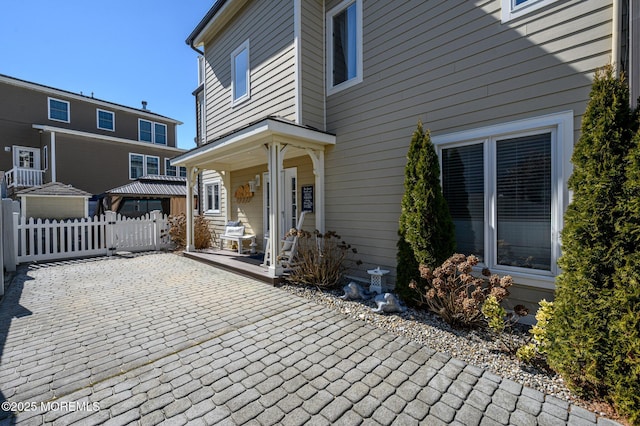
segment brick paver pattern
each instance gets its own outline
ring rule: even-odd
[[[23,410],[0,412],[0,424],[158,424],[251,424],[262,425],[399,424],[516,425],[617,424],[590,412],[409,341],[257,281],[230,273],[173,254],[163,253],[121,258],[109,258],[86,262],[64,262],[52,266],[23,268],[10,286],[0,306],[0,400]]]

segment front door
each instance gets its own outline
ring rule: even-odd
[[[283,195],[282,200],[283,203],[279,210],[280,212],[280,223],[281,233],[280,238],[284,237],[284,235],[288,230],[297,226],[298,207],[297,198],[297,167],[284,169],[283,172],[282,186],[280,189]],[[269,215],[271,211],[269,193],[271,185],[268,173],[263,173],[263,213],[265,233],[269,231]]]
[[[40,170],[40,150],[36,148],[24,147],[18,146],[14,146],[13,149],[14,156],[13,160],[13,164],[16,168]]]

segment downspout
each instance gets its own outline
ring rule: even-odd
[[[620,3],[621,0],[613,0],[612,15],[612,33],[611,62],[614,68],[615,75],[619,77],[620,71],[620,44],[621,22],[620,14],[621,10]]]
[[[191,39],[186,40],[186,42],[189,47],[200,55],[204,56],[205,55],[204,51],[202,51],[197,48],[193,45],[193,38],[189,38]]]

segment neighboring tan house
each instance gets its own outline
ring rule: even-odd
[[[169,164],[169,160],[186,150],[177,148],[176,129],[181,122],[155,113],[147,109],[144,101],[142,109],[127,107],[85,95],[49,87],[0,74],[0,168],[3,172],[8,194],[12,195],[19,190],[52,182],[58,182],[73,186],[94,196],[101,194],[108,189],[128,183],[141,176],[148,174],[177,175],[177,169]]]
[[[441,161],[442,184],[456,227],[458,252],[478,255],[493,273],[512,275],[516,283],[510,300],[534,306],[543,297],[552,300],[565,210],[570,198],[566,183],[572,169],[570,161],[573,144],[577,141],[595,70],[611,62],[629,77],[633,100],[640,94],[640,0],[484,0],[480,1],[292,0],[218,0],[189,36],[186,43],[202,53],[199,72],[200,85],[196,91],[200,146],[173,159],[172,164],[186,167],[190,189],[195,183],[196,172],[202,172],[205,193],[210,187],[216,201],[204,206],[204,212],[218,227],[228,220],[241,220],[260,243],[267,231],[279,237],[296,222],[305,200],[314,211],[306,216],[304,228],[335,231],[356,248],[365,264],[359,274],[366,278],[366,270],[377,266],[391,270],[388,281],[394,283],[398,231],[407,149],[419,119],[430,131]],[[272,237],[266,249],[274,260],[280,244]],[[254,183],[249,197],[234,196],[249,183]],[[312,203],[303,199],[302,192],[313,194]],[[269,270],[276,276],[281,271],[276,263]]]

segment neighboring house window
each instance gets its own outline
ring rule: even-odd
[[[362,0],[347,0],[330,10],[327,14],[327,74],[328,82],[327,87],[328,95],[361,82],[363,78],[362,53]]]
[[[159,175],[160,173],[159,162],[159,157],[151,156],[145,156],[146,166],[145,174],[148,175]]]
[[[165,159],[165,175],[170,176],[178,176],[178,170],[179,172],[179,176],[184,177],[186,177],[186,167],[182,166],[178,167],[170,165],[170,159],[166,158]]]
[[[53,98],[48,98],[48,116],[50,120],[60,121],[65,122],[70,122],[70,106],[69,102]]]
[[[568,196],[563,189],[570,170],[569,158],[573,140],[573,113],[569,112],[433,138],[441,159],[442,186],[455,226],[457,249],[460,253],[476,255],[490,269],[530,275],[554,276],[558,273],[556,262],[560,253],[559,235],[564,209]],[[553,184],[560,181],[563,185]]]
[[[43,155],[44,169],[42,170],[48,170],[49,166],[48,148],[49,147],[45,145],[43,148]]]
[[[139,119],[139,140],[145,142],[166,145],[167,143],[167,126],[161,123],[157,123],[143,119]]]
[[[240,103],[250,98],[250,61],[249,40],[247,40],[231,54],[231,70],[232,80],[231,84],[232,98],[232,104],[235,105]]]
[[[221,209],[220,206],[220,182],[216,182],[205,185],[205,193],[206,197],[205,202],[205,208],[207,212],[212,213],[219,213]]]
[[[147,120],[139,119],[139,140],[141,141],[153,143],[153,139],[152,122]]]
[[[136,179],[144,175],[144,166],[145,164],[144,159],[144,155],[136,154],[129,154],[129,179]]]
[[[145,175],[159,175],[159,157],[155,156],[146,156],[146,155],[130,153],[129,156],[129,177],[133,180]]]
[[[97,109],[97,128],[104,130],[115,131],[115,115],[113,112],[99,109]]]
[[[164,124],[158,123],[154,123],[154,143],[159,144],[166,145],[167,143],[167,136],[166,138],[167,130],[167,126]]]
[[[504,23],[534,11],[557,1],[559,0],[501,0],[501,21]]]

